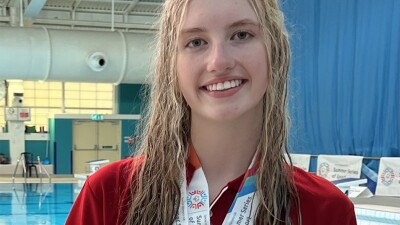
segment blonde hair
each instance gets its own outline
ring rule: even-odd
[[[177,216],[181,198],[180,193],[179,179],[188,159],[188,143],[190,135],[190,110],[181,93],[178,86],[176,65],[177,59],[177,42],[184,14],[189,0],[165,0],[160,20],[160,28],[157,39],[155,68],[150,87],[149,100],[140,129],[142,139],[136,155],[141,156],[145,159],[138,169],[133,170],[131,186],[131,204],[126,221],[126,225],[172,224]],[[267,92],[264,97],[264,108],[263,129],[259,145],[261,152],[260,165],[257,174],[257,187],[260,198],[260,204],[257,210],[256,218],[257,224],[280,224],[284,219],[287,224],[292,224],[289,215],[294,200],[297,203],[297,197],[292,179],[290,167],[285,167],[285,159],[283,155],[287,148],[287,115],[286,111],[288,70],[290,61],[290,53],[288,37],[284,24],[283,15],[279,8],[277,0],[249,0],[260,22],[262,31],[265,36],[265,43],[268,54],[268,83]]]

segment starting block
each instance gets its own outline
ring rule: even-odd
[[[333,184],[340,189],[340,190],[351,198],[364,197],[371,197],[373,194],[369,191],[368,187],[362,186],[359,185],[366,185],[367,183],[367,179],[346,178],[340,180],[332,181]]]
[[[98,170],[98,168],[99,170],[102,164],[106,164],[110,162],[110,160],[106,159],[100,159],[98,160],[93,160],[84,162],[89,165],[90,170],[89,170],[91,174]]]
[[[90,173],[80,174],[74,174],[74,177],[77,178],[78,182],[78,188],[81,188],[82,188],[87,178],[95,172],[101,168],[102,164],[106,164],[110,162],[108,159],[101,159],[97,160],[93,160],[84,162],[88,165],[89,165],[90,171]],[[79,194],[80,189],[77,191]]]

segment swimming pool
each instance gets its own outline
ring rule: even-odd
[[[73,203],[81,189],[82,184],[74,183],[40,184],[36,183],[22,184],[16,184],[0,183],[0,225],[58,225],[64,225],[66,219]],[[400,224],[400,211],[390,212],[383,211],[378,208],[371,208],[373,209],[358,207],[356,212],[359,225],[396,225]]]
[[[71,208],[72,204],[80,190],[80,187],[76,184],[39,184],[35,183],[23,184],[8,184],[0,183],[0,225],[9,225],[13,224],[20,225],[41,224],[48,225],[63,225]]]

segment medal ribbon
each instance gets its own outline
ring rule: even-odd
[[[180,183],[181,189],[181,202],[178,216],[173,225],[187,225],[191,224],[202,225],[210,225],[210,208],[208,184],[199,160],[192,144],[190,147],[190,162],[195,168],[193,176],[189,184],[187,185],[186,174],[182,174]],[[259,200],[256,194],[256,172],[257,168],[256,157],[256,153],[249,167],[245,174],[238,192],[224,220],[223,225],[243,225],[254,224],[254,218],[257,207],[259,203]]]

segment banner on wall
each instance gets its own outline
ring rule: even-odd
[[[400,157],[381,157],[380,162],[378,176],[376,191],[375,195],[390,196],[400,196]]]
[[[360,178],[361,174],[362,162],[363,157],[361,156],[334,155],[319,155],[317,161],[317,175],[321,176],[330,181],[339,180],[349,178]]]
[[[311,155],[307,154],[290,154],[291,159],[292,161],[292,165],[302,169],[306,171],[309,171],[309,168]],[[286,159],[288,160],[287,154],[285,154]]]

